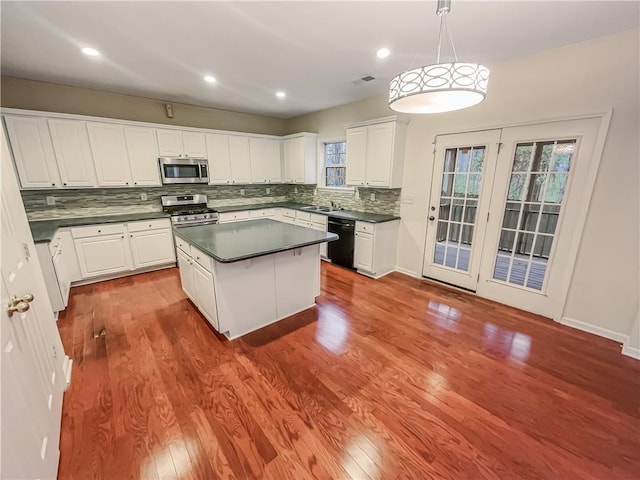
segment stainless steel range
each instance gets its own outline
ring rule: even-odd
[[[171,222],[174,227],[182,227],[198,225],[213,224],[218,223],[219,217],[217,211],[207,206],[207,199],[206,195],[178,195],[174,196],[161,196],[163,211],[171,215]]]

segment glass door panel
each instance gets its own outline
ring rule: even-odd
[[[498,247],[495,257],[493,279],[537,290],[543,290],[549,260],[576,143],[576,139],[521,143],[516,145],[510,177]]]
[[[437,137],[433,178],[432,183],[423,275],[475,291],[480,255],[475,243],[483,239],[484,224],[477,226],[478,219],[485,218],[488,210],[488,202],[483,203],[483,191],[486,187],[484,179],[489,178],[489,188],[492,179],[500,133],[498,130],[441,136]]]

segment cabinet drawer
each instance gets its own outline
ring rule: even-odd
[[[57,235],[57,231],[55,236],[49,244],[48,248],[51,257],[54,257],[58,250],[59,250],[61,242],[61,237]]]
[[[239,212],[228,212],[219,214],[219,222],[222,223],[246,220],[250,219],[250,211],[241,211]]]
[[[283,208],[284,209],[280,209],[280,213],[282,216],[294,219],[296,218],[296,211],[294,210]]]
[[[163,218],[161,219],[156,219],[140,221],[132,222],[127,224],[128,231],[131,232],[145,231],[148,230],[169,228],[171,227],[170,220]]]
[[[125,224],[103,224],[101,225],[95,225],[83,227],[75,227],[71,229],[72,236],[76,239],[106,235],[119,234],[124,234],[126,230]]]
[[[190,244],[178,236],[174,236],[175,243],[176,247],[184,252],[188,255],[191,255],[191,251]]]
[[[212,267],[212,259],[206,254],[196,247],[191,244],[191,255],[192,259],[204,268],[209,272],[212,272],[213,268]]]
[[[296,214],[296,219],[307,221],[311,221],[311,215],[309,212],[305,212],[297,211]]]
[[[375,232],[375,224],[364,222],[358,221],[356,222],[356,226],[355,228],[357,232],[361,232],[365,233],[374,234]]]
[[[312,223],[322,225],[327,225],[327,216],[318,214],[310,214],[310,219]]]
[[[265,218],[274,217],[276,214],[275,209],[263,209],[261,210],[254,210],[250,211],[250,217],[253,218]]]

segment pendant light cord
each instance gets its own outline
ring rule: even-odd
[[[447,14],[443,13],[440,17],[440,24],[436,63],[439,64],[441,55],[443,34],[445,34],[451,46],[453,53],[455,62],[459,61],[458,60],[457,54],[450,31],[447,26],[446,19]]]

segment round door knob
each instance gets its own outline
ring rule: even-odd
[[[435,219],[435,217],[434,216],[430,216],[429,219],[430,221],[434,221]]]

